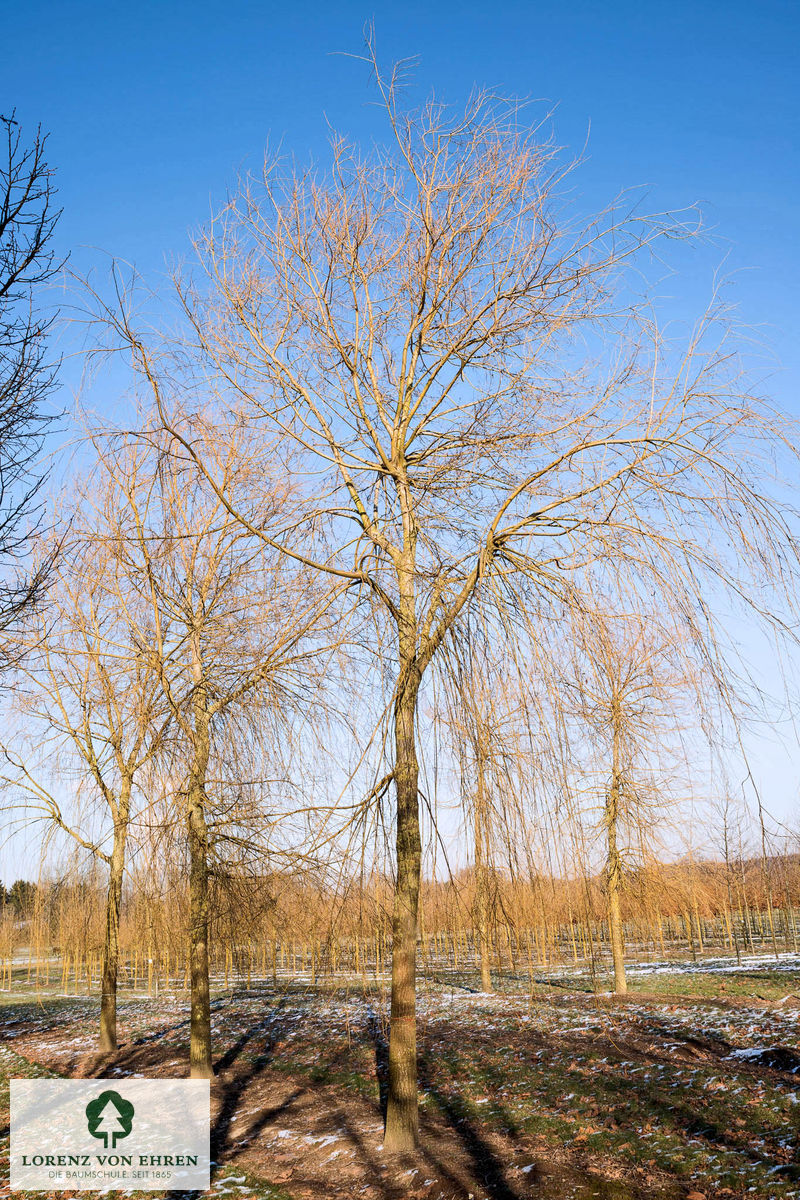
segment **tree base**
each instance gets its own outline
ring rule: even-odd
[[[411,1112],[403,1112],[390,1098],[388,1103],[383,1147],[385,1153],[395,1155],[412,1154],[416,1151],[418,1144],[418,1118],[416,1104]]]

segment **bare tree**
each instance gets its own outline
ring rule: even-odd
[[[520,789],[531,764],[520,745],[522,709],[511,662],[496,643],[488,642],[473,630],[446,645],[439,666],[443,677],[442,698],[437,707],[437,720],[446,727],[447,738],[458,763],[459,793],[466,820],[471,827],[474,887],[471,907],[482,992],[493,992],[491,969],[491,929],[498,916],[496,856],[506,843],[506,865],[513,879],[521,873],[514,846],[522,833]]]
[[[51,833],[59,830],[108,868],[99,1041],[100,1051],[109,1053],[117,1048],[117,995],[121,898],[136,787],[161,748],[171,719],[137,632],[117,603],[118,562],[100,519],[104,501],[101,494],[98,507],[86,502],[70,515],[71,535],[53,570],[47,609],[30,613],[26,622],[25,655],[15,680],[15,708],[26,724],[21,746],[6,745],[2,751],[7,765],[1,782],[28,802],[46,821]],[[52,560],[48,546],[43,555]]]
[[[48,356],[47,336],[51,321],[37,307],[38,293],[60,268],[52,245],[60,211],[54,208],[53,174],[46,157],[46,137],[38,129],[31,144],[26,144],[13,113],[0,119],[0,632],[6,629],[39,593],[46,573],[46,563],[33,573],[25,569],[24,557],[30,534],[30,518],[35,515],[36,497],[42,478],[36,467],[44,432],[51,418],[43,406],[55,383],[55,368]],[[5,657],[12,653],[8,645],[2,650]]]
[[[315,662],[329,647],[322,633],[333,596],[302,569],[292,579],[263,539],[230,515],[222,502],[202,486],[192,465],[166,452],[162,438],[145,428],[137,439],[118,437],[100,455],[111,498],[106,536],[119,561],[116,603],[133,628],[138,619],[137,637],[149,673],[171,715],[172,735],[159,760],[186,834],[189,866],[191,1003],[190,1064],[192,1077],[213,1076],[209,968],[210,873],[220,862],[220,846],[235,842],[263,850],[272,815],[245,801],[255,782],[235,770],[259,726],[286,730],[314,684]],[[194,433],[219,471],[225,489],[248,514],[248,525],[261,532],[288,515],[292,493],[279,478],[267,488],[269,466],[259,446],[249,448],[236,437],[220,440],[213,426],[194,422]]]
[[[416,949],[421,860],[418,741],[419,700],[429,668],[476,601],[511,611],[524,599],[531,609],[562,605],[612,574],[623,591],[654,590],[706,639],[713,624],[710,601],[728,586],[746,595],[748,571],[760,580],[778,591],[791,604],[794,554],[784,510],[771,498],[763,460],[784,435],[779,419],[744,392],[731,368],[725,329],[707,314],[680,348],[670,347],[635,298],[625,268],[663,238],[689,236],[688,226],[617,205],[586,221],[568,214],[559,196],[565,170],[540,129],[524,125],[524,110],[481,93],[456,115],[432,101],[419,112],[403,112],[394,82],[377,73],[390,142],[367,156],[335,137],[329,174],[288,174],[269,163],[261,180],[246,182],[198,244],[204,279],[178,283],[191,332],[183,353],[196,355],[195,384],[206,404],[210,379],[217,389],[219,410],[253,438],[295,443],[294,478],[305,491],[305,516],[261,531],[227,491],[224,477],[174,413],[186,404],[186,382],[160,365],[124,304],[107,305],[103,315],[155,390],[162,422],[229,512],[280,554],[345,584],[379,635],[375,664],[385,673],[384,645],[392,644],[391,766],[396,834],[389,1081],[385,1142],[387,1151],[410,1150],[417,1139],[416,1034]]]
[[[661,629],[655,617],[613,612],[608,601],[588,610],[576,609],[573,615],[573,650],[570,675],[564,678],[573,713],[580,718],[575,738],[588,744],[588,757],[576,750],[576,760],[585,767],[581,786],[584,794],[593,792],[595,779],[602,794],[600,822],[605,842],[604,882],[616,994],[627,993],[621,903],[625,872],[622,838],[644,852],[653,823],[675,800],[674,757],[680,746],[681,721],[685,726],[687,699],[696,697],[690,661],[681,655],[680,631]]]

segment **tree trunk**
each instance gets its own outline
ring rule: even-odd
[[[619,890],[620,877],[618,864],[615,868],[609,864],[608,877],[608,914],[611,946],[614,972],[614,989],[617,994],[623,995],[627,993],[627,985],[625,969]]]
[[[414,1151],[418,1136],[418,1112],[416,1038],[416,949],[421,860],[421,844],[418,799],[418,764],[415,740],[415,712],[420,679],[411,655],[401,654],[401,669],[394,715],[395,731],[395,782],[397,801],[397,869],[393,908],[393,936],[388,1094],[384,1147],[390,1153]]]
[[[475,906],[474,921],[478,939],[478,944],[482,993],[489,993],[493,991],[490,966],[490,950],[488,932],[488,875],[486,861],[485,837],[487,828],[485,785],[484,771],[485,767],[483,753],[479,751],[477,762],[476,796],[474,818],[475,886]]]
[[[208,841],[202,790],[195,787],[190,790],[188,809],[188,835],[190,855],[190,966],[191,988],[190,1041],[190,1074],[192,1078],[209,1079],[213,1077],[211,1050],[211,1034],[208,935],[209,906],[208,901]]]
[[[617,704],[614,705],[614,717],[612,777],[606,801],[605,818],[608,852],[606,878],[609,930],[614,972],[615,992],[620,995],[627,994],[620,902],[622,875],[621,859],[617,842],[617,830],[621,787],[620,740],[620,720]]]
[[[478,929],[479,935],[479,945],[481,988],[483,993],[490,993],[494,990],[491,976],[490,961],[490,949],[487,925],[484,908]]]
[[[117,999],[119,948],[119,927],[126,840],[129,817],[129,803],[126,791],[123,787],[114,828],[114,834],[108,881],[100,1015],[99,1048],[102,1053],[109,1053],[117,1050]]]
[[[210,750],[210,720],[208,712],[208,699],[198,632],[195,628],[191,636],[192,674],[195,687],[193,698],[192,760],[187,791],[187,817],[190,864],[190,966],[191,988],[190,1015],[190,1074],[192,1078],[209,1079],[213,1077],[211,1037],[209,962],[208,834],[206,820],[206,784]]]

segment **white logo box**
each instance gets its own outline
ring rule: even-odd
[[[202,1190],[210,1187],[210,1083],[202,1080],[155,1080],[118,1078],[77,1080],[17,1079],[10,1080],[11,1115],[10,1128],[10,1181],[12,1190],[94,1190]]]

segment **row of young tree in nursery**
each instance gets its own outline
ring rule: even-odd
[[[367,152],[334,136],[326,169],[299,171],[269,160],[260,179],[247,179],[195,243],[197,270],[176,274],[170,295],[148,295],[116,269],[110,287],[86,293],[96,344],[116,365],[95,384],[101,416],[84,417],[84,445],[35,554],[49,591],[17,632],[13,696],[19,733],[5,745],[7,793],[106,866],[108,887],[101,1012],[101,1048],[115,1047],[120,905],[132,825],[147,829],[151,871],[183,854],[189,894],[192,1074],[212,1073],[209,991],[209,873],[320,870],[370,868],[392,838],[391,1004],[386,1151],[410,1150],[417,1140],[416,984],[423,835],[436,844],[441,792],[460,805],[472,837],[477,941],[488,944],[491,881],[498,854],[520,878],[547,859],[547,847],[531,840],[544,811],[552,830],[578,829],[577,854],[601,822],[608,921],[619,990],[624,987],[621,900],[625,844],[723,772],[713,749],[738,737],[754,695],[728,623],[733,613],[787,646],[796,617],[797,547],[791,488],[779,469],[794,454],[792,425],[742,383],[727,318],[717,301],[682,338],[666,336],[637,287],[672,241],[693,237],[692,217],[649,216],[623,199],[588,217],[565,200],[570,165],[520,108],[479,93],[458,113],[433,102],[411,112],[376,66],[387,141]],[[118,393],[120,360],[130,372]]]
[[[607,991],[606,970],[614,964],[605,874],[520,878],[491,863],[481,881],[474,865],[439,880],[422,877],[418,950],[429,979],[473,989],[478,975],[484,991],[544,982],[540,968],[576,966],[591,973],[599,990]],[[312,871],[238,876],[211,865],[209,961],[212,977],[227,988],[270,979],[349,986],[355,979],[382,992],[390,960],[392,879],[383,871],[365,878],[332,880]],[[620,906],[626,957],[633,964],[709,954],[776,956],[797,951],[800,932],[800,858],[783,843],[765,862],[757,854],[724,862],[684,857],[676,862],[626,866]],[[101,863],[93,861],[56,879],[16,884],[15,903],[0,907],[0,959],[15,964],[11,973],[20,982],[81,987],[99,984],[107,899]],[[148,871],[146,854],[133,851],[118,924],[121,988],[190,987],[189,923],[190,895],[185,869],[177,858],[155,880]]]

